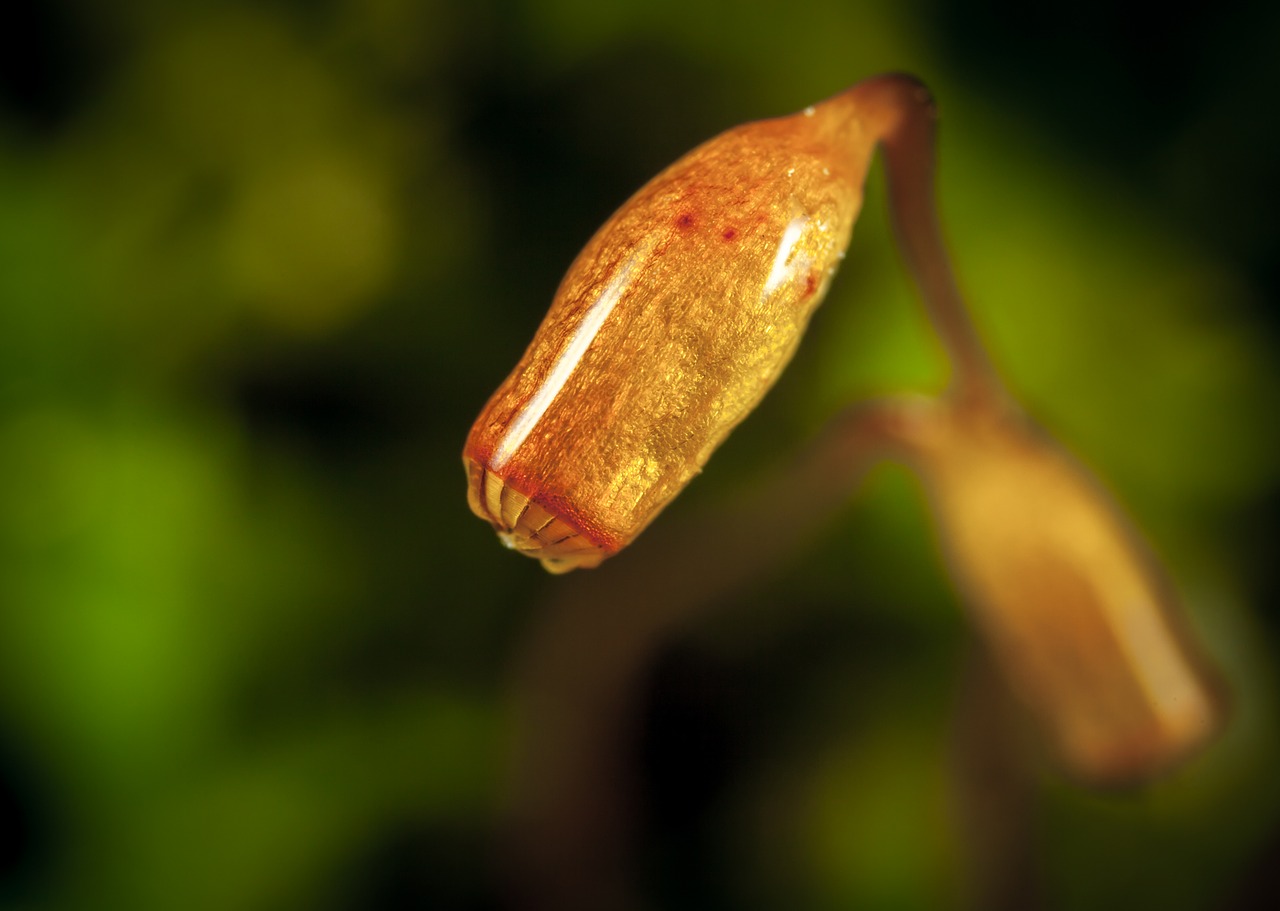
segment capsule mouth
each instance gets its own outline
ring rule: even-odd
[[[475,460],[465,457],[469,480],[468,501],[473,512],[493,526],[503,545],[524,555],[541,561],[544,568],[556,575],[575,569],[596,567],[608,554],[605,549],[564,516],[549,509],[535,497],[531,497]]]

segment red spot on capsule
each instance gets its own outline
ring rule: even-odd
[[[732,241],[737,235],[737,230],[731,227],[724,230],[722,236],[725,241]]]
[[[811,272],[807,277],[804,295],[808,296],[814,293],[817,287],[817,279],[815,274]]]
[[[691,213],[685,212],[680,215],[677,220],[678,227],[682,229],[688,229],[694,227],[695,223],[695,218]]]

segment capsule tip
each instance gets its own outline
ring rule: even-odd
[[[502,544],[508,548],[540,561],[545,569],[554,574],[562,574],[574,569],[596,567],[608,554],[607,549],[567,518],[520,490],[509,481],[470,457],[464,457],[468,478],[468,502],[473,512],[493,526]]]

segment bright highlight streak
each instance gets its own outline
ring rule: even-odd
[[[1213,707],[1193,678],[1186,673],[1170,631],[1160,620],[1159,606],[1144,599],[1115,605],[1112,618],[1118,644],[1125,653],[1153,709],[1169,727],[1182,734],[1201,731],[1212,725]]]
[[[500,470],[524,442],[543,416],[576,368],[602,326],[628,286],[632,273],[652,247],[652,242],[632,253],[595,302],[591,304],[571,338],[569,343],[551,368],[546,379],[511,423],[505,434],[494,449],[490,467],[494,471]]]
[[[794,272],[794,268],[788,268],[788,262],[796,245],[799,241],[807,222],[807,218],[801,216],[793,219],[785,229],[769,274],[764,287],[764,294],[768,295],[773,293],[782,282],[788,278]]]

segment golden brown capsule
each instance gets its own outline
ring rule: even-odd
[[[631,542],[698,472],[714,450],[772,386],[793,352],[850,239],[873,141],[848,93],[792,116],[753,123],[730,130],[690,152],[647,184],[607,221],[572,264],[528,350],[476,419],[464,450],[471,509],[493,525],[506,545],[542,561],[552,573],[593,566]]]
[[[1132,781],[1174,763],[1208,740],[1221,723],[1221,706],[1214,677],[1183,627],[1176,600],[1159,567],[1125,519],[1085,472],[1020,416],[990,411],[939,408],[923,434],[917,466],[929,487],[947,554],[977,623],[1015,692],[1031,707],[1066,765],[1087,780],[1104,783]]]

